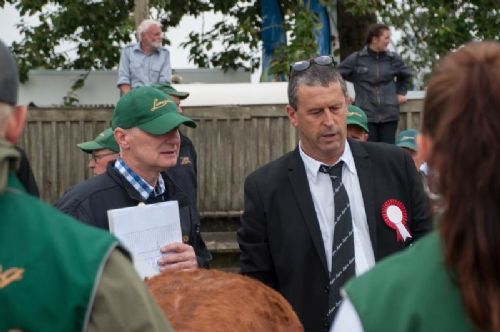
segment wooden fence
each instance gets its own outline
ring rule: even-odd
[[[297,134],[289,123],[283,105],[262,105],[260,106],[196,107],[186,108],[184,112],[198,123],[197,129],[182,127],[183,132],[192,139],[198,154],[199,208],[203,216],[210,217],[238,216],[243,208],[243,184],[245,178],[251,171],[293,149],[297,143]],[[19,144],[27,151],[43,200],[53,202],[64,193],[66,189],[91,176],[87,166],[89,157],[78,149],[76,144],[93,138],[109,124],[112,108],[34,108],[29,111],[27,125]],[[422,100],[411,100],[403,107],[399,129],[412,128],[419,128]]]

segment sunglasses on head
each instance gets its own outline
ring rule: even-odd
[[[319,56],[308,60],[304,60],[296,62],[291,65],[290,66],[290,72],[294,72],[292,71],[298,72],[306,70],[314,63],[315,64],[323,66],[336,65],[336,63],[332,56],[325,55],[323,56]]]

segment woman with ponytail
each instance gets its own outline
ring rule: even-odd
[[[369,272],[350,282],[345,289],[346,300],[340,310],[332,331],[500,331],[500,176],[498,172],[500,168],[500,44],[493,42],[469,43],[442,60],[434,71],[429,82],[425,101],[420,150],[436,174],[436,184],[441,196],[442,212],[437,218],[437,231],[418,242],[411,248],[382,262]]]

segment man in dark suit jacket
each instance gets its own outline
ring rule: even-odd
[[[291,74],[288,89],[289,103],[287,110],[292,125],[298,129],[300,142],[295,150],[264,166],[248,176],[245,183],[245,209],[237,236],[241,251],[241,272],[262,281],[278,291],[289,301],[301,320],[306,331],[328,330],[339,303],[331,305],[335,282],[330,272],[350,268],[354,270],[354,266],[341,266],[332,245],[338,249],[334,237],[338,221],[334,206],[337,202],[329,175],[319,172],[323,164],[329,166],[339,163],[342,168],[342,182],[349,200],[352,219],[352,231],[348,233],[353,248],[349,264],[355,265],[355,274],[360,274],[374,265],[376,261],[404,248],[431,229],[431,220],[426,198],[415,167],[410,157],[395,147],[386,144],[358,142],[346,139],[346,84],[325,56],[294,64]]]

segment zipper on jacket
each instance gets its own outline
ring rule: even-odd
[[[377,53],[376,58],[376,79],[377,77],[376,91],[378,107],[380,109],[381,102],[380,97],[380,90],[379,86],[380,80],[380,76],[379,57],[379,53]],[[380,112],[381,111],[377,112],[379,122],[381,120],[381,116]]]
[[[376,73],[377,83],[376,88],[377,100],[379,107],[381,103],[380,98],[379,84],[380,78],[379,58],[379,54],[377,52],[376,57]]]

